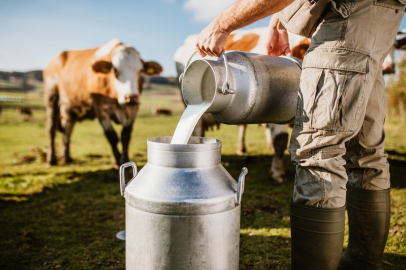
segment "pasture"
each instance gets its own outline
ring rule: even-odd
[[[71,144],[73,164],[47,168],[42,160],[47,144],[45,129],[45,111],[35,110],[31,118],[17,116],[15,109],[3,108],[0,119],[0,269],[125,269],[124,251],[115,236],[117,232],[124,229],[124,198],[120,197],[118,171],[112,169],[110,148],[98,121],[85,121],[77,124],[74,129]],[[234,151],[237,140],[237,127],[221,125],[220,130],[211,131],[205,136],[222,139],[222,164],[237,179],[242,167],[246,166],[249,170],[242,202],[240,269],[290,269],[290,232],[288,203],[293,190],[294,169],[287,151],[284,158],[289,181],[280,185],[268,177],[273,150],[266,147],[265,137],[262,127],[251,125],[247,131],[247,156],[237,156]],[[392,180],[391,228],[384,256],[384,269],[406,269],[406,143],[405,139],[406,124],[401,124],[399,120],[389,118],[386,122],[386,148],[389,154]],[[146,140],[151,137],[172,135],[184,108],[177,87],[153,85],[151,89],[144,90],[141,109],[135,123],[129,150],[130,158],[141,169],[147,160],[147,149]],[[23,98],[31,105],[41,105],[41,91],[28,94],[12,94]],[[153,116],[151,112],[152,107],[169,108],[176,112],[171,116]],[[57,149],[61,150],[61,138],[60,133],[57,137]],[[348,231],[347,227],[344,250],[347,243]]]

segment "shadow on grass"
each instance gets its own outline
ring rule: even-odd
[[[0,200],[0,251],[1,269],[45,269],[66,268],[71,269],[96,268],[101,269],[105,268],[124,269],[124,254],[120,242],[115,239],[115,234],[124,228],[124,200],[120,195],[118,177],[118,172],[114,170],[81,173],[72,173],[81,180],[70,184],[59,185],[53,188],[46,188],[41,193],[28,196],[28,200],[20,202]],[[71,177],[72,171],[65,175]],[[3,194],[7,196],[16,196],[9,194]]]
[[[404,179],[404,177],[406,173],[406,161],[399,160],[393,159],[388,159],[388,161],[390,165],[391,183],[391,187],[393,188],[397,188],[401,189],[406,188],[406,182]]]
[[[100,171],[83,173],[71,172],[56,174],[56,177],[76,178],[76,182],[44,189],[40,194],[27,195],[2,194],[2,196],[25,196],[28,200],[19,202],[0,200],[0,255],[1,269],[53,269],[57,268],[70,269],[124,269],[124,254],[120,242],[115,238],[115,234],[124,228],[125,221],[124,212],[124,201],[119,192],[118,170],[101,170]],[[293,191],[294,169],[287,154],[284,158],[285,168],[289,181],[281,184],[270,178],[269,173],[272,156],[246,156],[224,155],[221,162],[234,178],[238,179],[242,167],[247,167],[249,172],[246,178],[245,192],[243,196],[241,228],[244,232],[241,236],[241,269],[288,269],[290,264],[290,239],[280,235],[269,234],[269,230],[282,231],[289,228],[289,210],[288,203]],[[404,187],[402,180],[406,170],[406,163],[391,165],[392,185],[396,187]],[[384,259],[396,266],[398,262],[404,265],[405,257],[397,254],[386,254]],[[256,230],[251,236],[249,230]],[[256,235],[262,231],[263,235]]]
[[[397,269],[402,270],[406,268],[406,256],[404,255],[392,253],[384,253],[383,260],[383,267],[384,269],[397,270]]]
[[[290,238],[278,236],[262,236],[242,234],[240,240],[240,270],[265,269],[290,269]]]
[[[269,171],[273,156],[249,156],[223,155],[222,160],[223,166],[227,169],[234,178],[238,179],[242,167],[247,167],[249,171],[246,178],[244,193],[242,199],[242,210],[241,229],[248,229],[275,228],[289,228],[289,200],[292,196],[293,188],[294,168],[289,161],[290,157],[286,154],[284,158],[285,170],[287,175],[288,181],[284,183],[279,183],[270,177]]]
[[[55,174],[55,177],[63,177],[67,179],[76,179],[74,183],[57,185],[51,188],[46,188],[40,193],[32,195],[1,194],[3,198],[15,196],[22,197],[28,200],[18,202],[5,200],[0,200],[0,260],[4,269],[19,269],[23,268],[40,269],[54,269],[58,267],[73,269],[92,267],[100,269],[113,267],[120,269],[124,268],[124,253],[121,247],[121,243],[115,238],[115,234],[124,228],[125,221],[124,212],[124,199],[120,196],[118,176],[118,171],[114,170],[99,170],[101,171],[80,173],[73,171]],[[243,208],[242,229],[271,228],[285,228],[290,225],[286,222],[288,201],[290,196],[293,182],[280,184],[270,178],[268,172],[270,167],[271,157],[267,156],[223,156],[223,162],[228,171],[237,179],[242,167],[246,166],[251,169],[247,179],[246,189],[243,198]],[[25,177],[24,173],[18,177]]]
[[[384,252],[382,260],[383,269],[394,270],[404,270],[406,265],[406,256],[401,254],[391,253]],[[344,253],[346,249],[343,249],[343,251]]]

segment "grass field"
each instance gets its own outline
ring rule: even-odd
[[[97,121],[86,121],[75,125],[72,139],[71,150],[75,163],[48,168],[41,160],[41,152],[47,145],[45,130],[45,111],[35,111],[31,119],[17,118],[15,110],[3,110],[0,119],[0,269],[124,269],[124,251],[114,235],[125,227],[124,200],[120,195],[118,176],[118,171],[112,169],[109,146]],[[235,179],[245,165],[249,170],[246,180],[245,192],[243,196],[241,230],[240,269],[290,269],[290,231],[288,205],[293,189],[294,168],[289,161],[289,154],[285,153],[285,167],[289,179],[287,183],[279,184],[272,180],[268,174],[273,153],[266,145],[263,130],[256,125],[249,126],[247,133],[248,155],[236,156],[237,127],[222,125],[219,131],[209,131],[207,136],[223,140],[222,163]],[[393,119],[388,119],[386,124],[387,136],[386,147],[390,155],[392,182],[392,210],[390,234],[384,257],[384,269],[406,269],[406,145],[405,138],[406,126]],[[152,90],[145,91],[142,100],[142,107],[135,124],[130,145],[130,158],[141,168],[146,162],[147,145],[146,140],[151,137],[172,135],[183,109],[177,89],[155,85]],[[174,116],[152,116],[150,109],[155,106],[175,109]],[[61,136],[57,135],[58,149],[61,149]],[[37,104],[39,99],[33,98],[33,103]]]

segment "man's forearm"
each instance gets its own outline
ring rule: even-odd
[[[223,12],[210,24],[202,31],[196,41],[196,47],[199,51],[200,56],[203,57],[207,55],[220,57],[229,36],[232,31],[243,27],[263,18],[280,11],[292,3],[295,0],[240,0]]]
[[[235,30],[241,28],[261,19],[280,11],[292,3],[295,0],[240,0],[228,8],[217,17],[212,23],[217,24],[219,28],[230,33]]]

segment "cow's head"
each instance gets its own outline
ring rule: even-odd
[[[292,55],[292,56],[297,58],[303,61],[304,59],[304,57],[310,45],[310,41],[306,38],[305,38],[296,46],[295,46],[291,49]]]
[[[132,47],[126,46],[117,40],[112,40],[99,48],[96,52],[96,59],[92,65],[92,70],[99,74],[104,74],[107,76],[111,76],[112,85],[117,94],[118,104],[138,104],[140,100],[140,96],[142,89],[142,73],[152,76],[154,75],[158,75],[162,72],[162,68],[157,62],[144,62],[140,57],[138,52]]]

